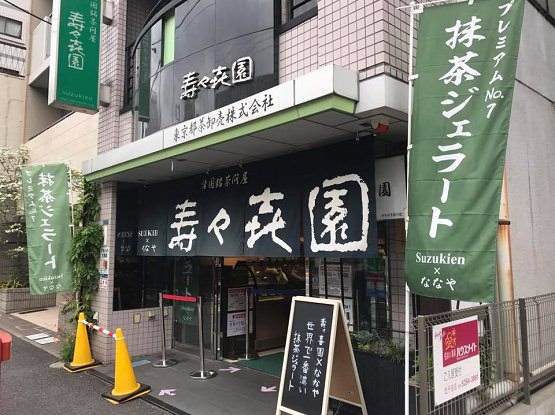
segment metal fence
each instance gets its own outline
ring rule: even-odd
[[[0,40],[0,72],[7,73],[16,76],[24,76],[24,67],[26,54],[26,50],[24,46],[14,44]]]
[[[415,373],[410,382],[415,391],[417,406],[416,413],[420,415],[431,414],[480,414],[500,412],[522,398],[526,404],[530,402],[530,393],[551,381],[555,378],[555,293],[545,295],[431,315],[415,317],[412,321],[412,327],[416,333]],[[433,326],[477,315],[479,336],[480,378],[480,386],[439,405],[435,404],[433,348]]]

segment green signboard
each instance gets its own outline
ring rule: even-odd
[[[53,5],[51,55],[49,86],[49,104],[57,107],[80,112],[95,113],[98,109],[100,32],[101,15],[101,0],[54,0]]]
[[[481,0],[426,8],[421,16],[418,43],[412,122],[412,148],[410,154],[408,213],[409,217],[405,264],[406,279],[412,292],[420,295],[457,300],[492,302],[494,298],[496,273],[496,242],[504,162],[524,4],[524,0]]]
[[[69,290],[72,285],[71,265],[66,257],[71,245],[70,220],[70,212],[68,195],[67,167],[64,163],[40,166],[26,166],[22,168],[22,181],[26,221],[26,225],[30,288],[33,295],[40,295],[49,293]]]

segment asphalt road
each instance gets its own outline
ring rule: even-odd
[[[86,372],[72,374],[60,367],[50,367],[58,361],[55,357],[25,341],[13,336],[11,360],[2,363],[0,369],[0,415],[57,415],[90,414],[100,415],[117,414],[141,414],[150,415],[167,414],[169,413],[140,399],[136,399],[120,405],[113,405],[101,397],[101,393],[110,392],[113,386]]]

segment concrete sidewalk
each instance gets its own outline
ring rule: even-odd
[[[503,415],[551,415],[555,414],[555,381],[532,394],[531,397],[531,404],[529,405],[520,402],[503,412]]]
[[[203,380],[193,380],[189,374],[200,369],[199,357],[173,350],[167,352],[167,359],[176,359],[179,364],[166,368],[154,368],[151,363],[160,359],[160,355],[133,357],[134,373],[139,383],[150,385],[152,389],[150,393],[140,398],[161,407],[174,414],[204,415],[220,414],[225,415],[255,415],[275,413],[279,383],[279,378],[247,368],[236,366],[232,363],[205,359],[205,370],[214,370],[218,373],[214,378]],[[57,333],[15,316],[0,314],[0,328],[58,357],[60,343],[56,341],[44,345],[37,342],[41,339],[31,340],[25,336],[59,339]],[[107,364],[89,372],[110,383],[114,382],[114,364]],[[107,386],[107,392],[111,390],[112,386]],[[66,376],[73,376],[69,372]]]
[[[134,372],[138,382],[150,385],[152,390],[147,400],[153,403],[152,399],[159,400],[162,406],[181,414],[202,415],[225,414],[240,414],[251,415],[270,414],[275,412],[277,401],[277,390],[279,386],[279,378],[263,373],[220,361],[205,360],[205,370],[214,370],[218,373],[214,378],[203,380],[195,380],[190,377],[190,373],[200,369],[199,357],[172,350],[167,353],[167,358],[177,360],[179,364],[166,368],[154,368],[151,363],[160,359],[160,355],[135,357],[133,360]],[[95,370],[112,381],[114,370],[113,363]]]
[[[134,372],[138,382],[150,385],[152,389],[150,393],[139,398],[164,409],[170,413],[182,415],[262,415],[275,413],[280,378],[236,365],[228,362],[205,360],[205,370],[214,370],[218,373],[216,377],[206,380],[193,380],[189,374],[200,369],[199,357],[173,350],[167,352],[167,359],[174,359],[178,361],[177,365],[166,368],[154,368],[151,363],[159,360],[161,355],[139,356],[133,357]],[[15,315],[0,314],[0,328],[57,357],[59,356],[58,334],[34,323],[40,323],[40,317],[32,318],[28,314],[25,321]],[[532,394],[532,405],[526,405],[521,402],[503,412],[503,415],[550,415],[555,414],[555,382]],[[111,385],[114,381],[114,364],[107,364],[88,372],[103,379]],[[54,339],[52,343],[41,344],[37,341],[50,338]],[[41,337],[36,340],[31,340],[25,336]],[[112,386],[106,385],[106,393],[111,390]]]

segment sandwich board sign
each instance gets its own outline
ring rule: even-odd
[[[293,298],[291,307],[284,360],[282,369],[276,414],[311,415],[326,415],[328,411],[329,398],[331,398],[360,407],[363,415],[368,415],[365,404],[341,301],[336,300],[297,296]]]

